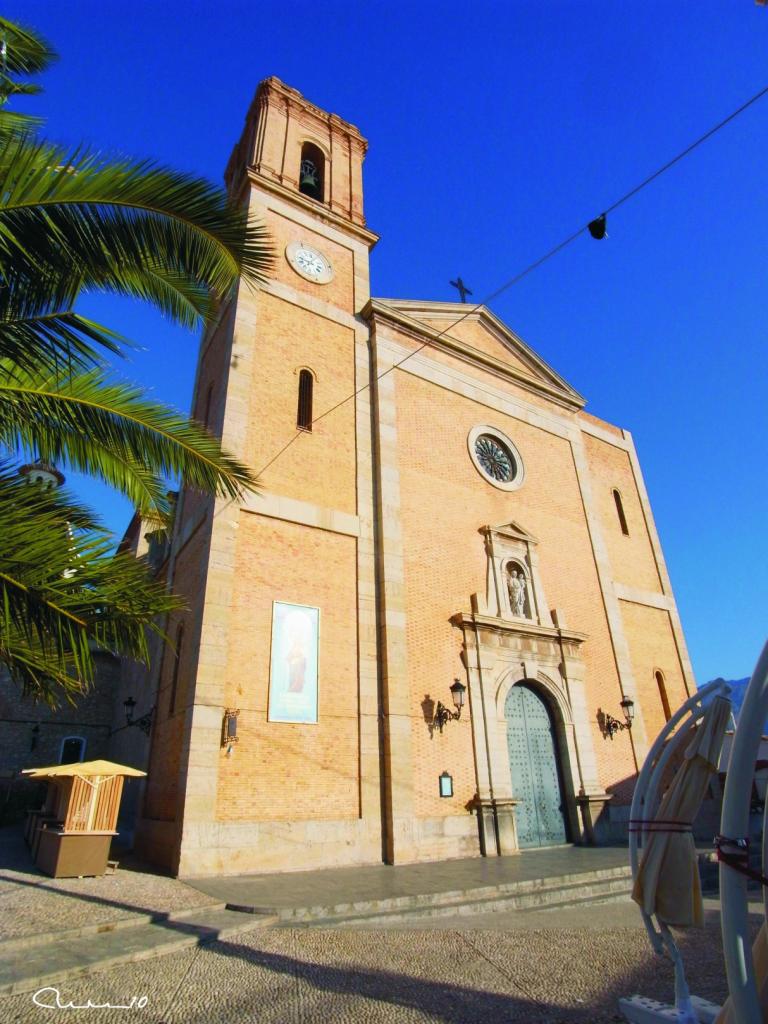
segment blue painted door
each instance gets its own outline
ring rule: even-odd
[[[567,841],[564,817],[563,797],[558,767],[556,738],[550,713],[545,703],[532,688],[524,684],[517,684],[511,688],[506,700],[505,709],[509,758],[514,797],[519,800],[515,812],[520,847],[534,847],[561,844]]]

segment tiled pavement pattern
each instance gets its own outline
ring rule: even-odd
[[[156,959],[130,964],[61,984],[61,1002],[126,1004],[132,996],[147,995],[148,1003],[142,1010],[84,1009],[55,1012],[34,1006],[29,994],[0,998],[0,1019],[6,1024],[35,1024],[62,1019],[77,1024],[115,1024],[118,1020],[173,1024],[407,1024],[418,1022],[454,1024],[504,1024],[508,1022],[601,1024],[618,1020],[617,998],[638,992],[668,999],[673,995],[671,966],[653,957],[644,932],[636,927],[609,927],[577,931],[567,913],[554,912],[550,923],[527,931],[274,930],[254,932]],[[693,992],[719,1003],[725,997],[717,915],[710,912],[707,927],[683,940]]]
[[[584,908],[472,916],[377,929],[281,929],[236,933],[210,944],[119,966],[59,983],[62,1002],[126,1004],[134,996],[148,996],[144,1009],[77,1009],[58,1012],[34,1006],[30,993],[0,997],[0,1022],[24,1024],[62,1021],[89,1024],[141,1021],[151,1024],[294,1024],[438,1022],[453,1024],[523,1021],[535,1023],[618,1021],[617,998],[636,993],[669,999],[673,992],[670,966],[653,956],[633,905],[607,904]],[[226,883],[226,898],[248,895],[251,901],[295,906],[459,888],[611,866],[622,862],[624,851],[561,849],[501,860],[417,865],[393,871],[384,867],[199,882],[205,893],[172,879],[127,869],[101,879],[52,880],[31,870],[25,848],[9,833],[0,839],[0,925],[2,939],[114,920],[140,913],[177,910],[222,900],[216,885]],[[707,929],[685,937],[686,961],[693,992],[719,1003],[725,995],[717,913],[709,911]]]
[[[0,941],[27,935],[35,935],[119,920],[130,917],[184,910],[217,903],[213,898],[174,879],[140,870],[122,868],[115,874],[97,878],[52,879],[37,871],[33,865],[19,828],[0,828]]]

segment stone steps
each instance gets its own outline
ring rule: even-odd
[[[198,914],[202,911],[219,911],[227,908],[224,902],[213,902],[199,907],[165,913],[135,913],[117,919],[113,921],[75,927],[48,933],[37,933],[0,940],[0,953],[8,956],[11,951],[63,940],[70,940],[86,936],[93,936],[149,924],[161,924],[167,921],[183,921]]]
[[[629,866],[596,870],[580,874],[522,881],[465,890],[387,898],[379,900],[295,908],[237,908],[276,914],[280,927],[317,927],[400,921],[457,915],[467,915],[512,910],[540,909],[627,898],[631,888],[631,875]]]
[[[161,915],[137,915],[101,925],[88,925],[54,934],[27,936],[0,942],[0,994],[30,992],[77,976],[160,955],[271,925],[285,928],[365,926],[412,920],[513,910],[550,910],[626,899],[632,885],[628,866],[620,865],[547,877],[470,886],[446,891],[410,894],[303,906],[253,906],[216,903],[193,910]]]
[[[253,914],[248,915],[227,909],[221,905],[214,905],[171,915],[157,915],[148,919],[134,918],[121,919],[111,924],[74,929],[51,936],[36,936],[34,942],[18,939],[0,943],[0,995],[34,991],[44,986],[53,985],[76,976],[88,974],[115,966],[177,951],[276,923],[277,917]]]
[[[629,901],[631,887],[623,881],[604,887],[591,887],[586,896],[582,887],[569,887],[540,893],[452,904],[443,906],[422,908],[409,911],[396,911],[350,917],[320,919],[287,925],[280,923],[282,927],[318,928],[357,927],[374,927],[378,924],[401,924],[405,927],[411,921],[459,916],[464,917],[515,910],[524,913],[531,911],[551,911],[582,906],[586,908],[598,904]]]

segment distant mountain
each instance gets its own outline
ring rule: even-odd
[[[739,716],[745,697],[750,677],[737,680],[724,680],[731,689],[731,698],[734,717],[738,723]],[[768,736],[768,719],[766,719],[763,730],[764,735]]]
[[[735,717],[737,718],[744,700],[750,677],[737,680],[724,680],[731,689],[731,700]]]

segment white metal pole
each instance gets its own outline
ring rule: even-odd
[[[749,813],[754,769],[768,709],[768,643],[766,643],[755,668],[744,699],[732,745],[726,779],[721,822],[721,834],[730,839],[746,839],[749,834]],[[721,925],[727,977],[735,1018],[741,1024],[763,1024],[755,979],[749,932],[746,876],[721,863],[720,870]]]

